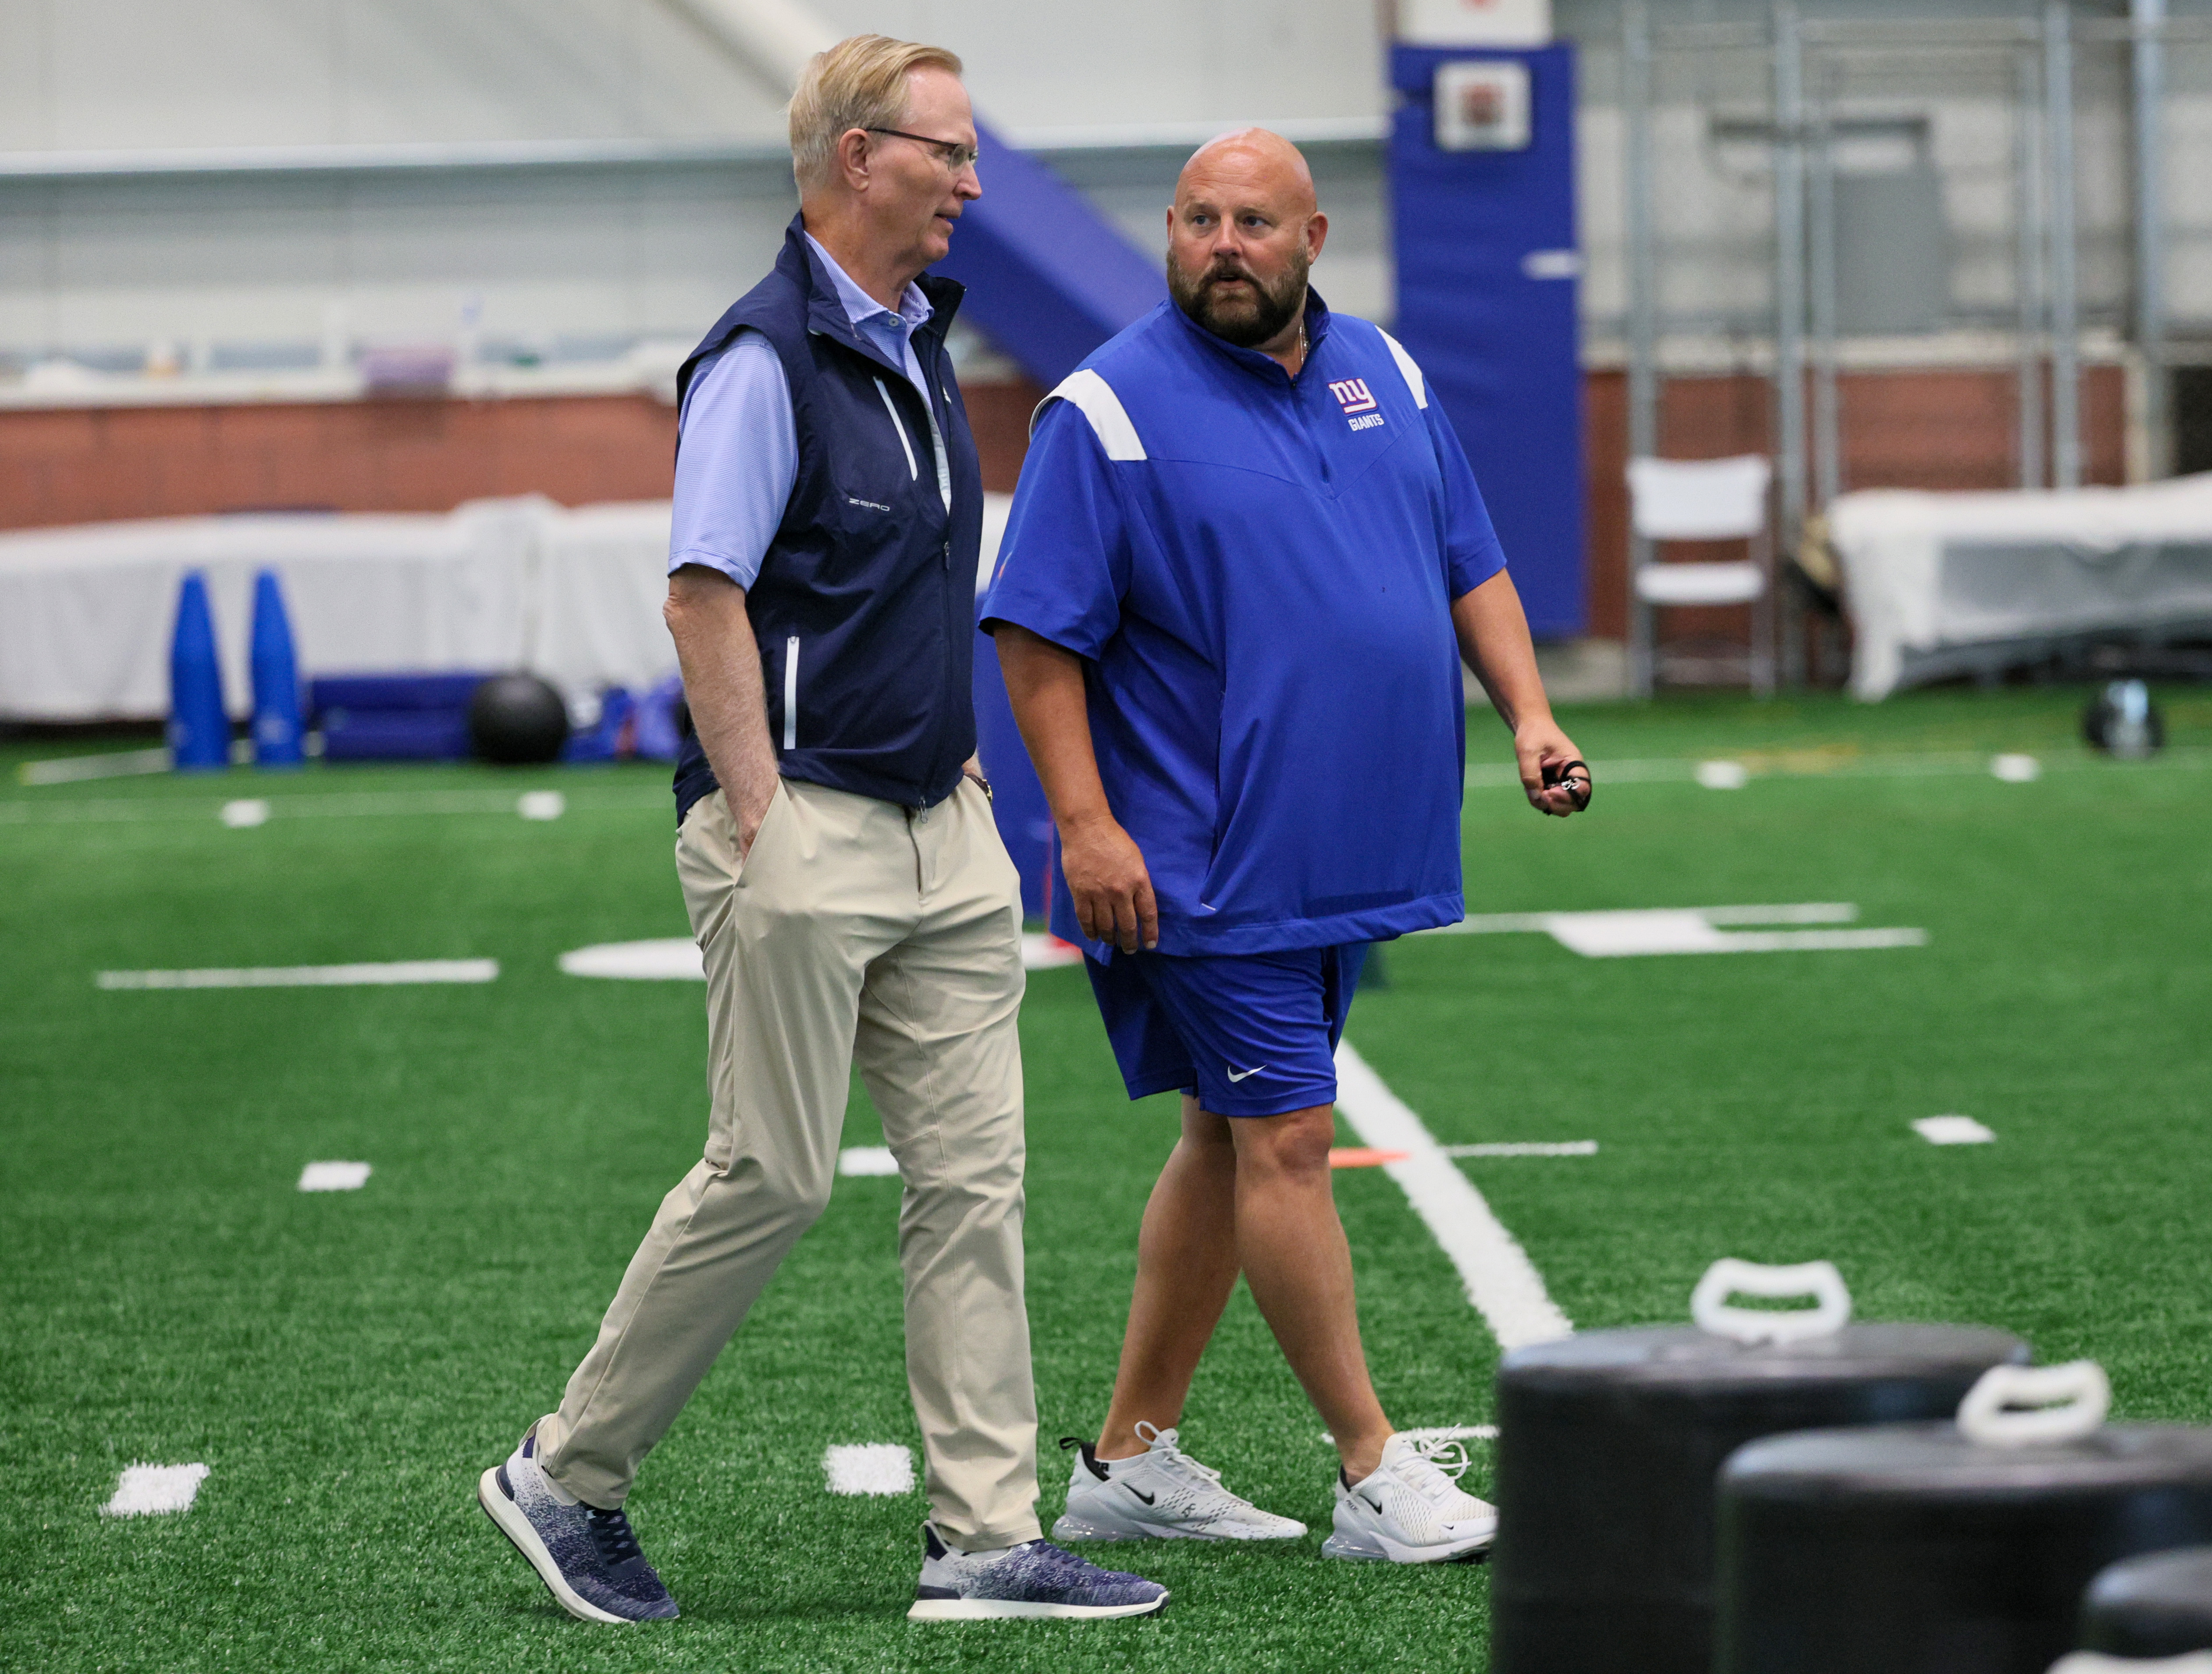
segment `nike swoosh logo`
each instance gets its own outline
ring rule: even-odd
[[[1228,1080],[1232,1083],[1239,1082],[1260,1072],[1269,1066],[1263,1064],[1241,1072],[1231,1070],[1228,1071]]]
[[[1382,1508],[1378,1501],[1373,1500],[1364,1495],[1358,1495],[1354,1496],[1368,1505],[1379,1515],[1382,1513]]]
[[[1149,1506],[1155,1503],[1156,1496],[1137,1489],[1132,1484],[1123,1483],[1130,1493]]]

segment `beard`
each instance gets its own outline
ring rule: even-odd
[[[1200,326],[1233,345],[1251,349],[1275,338],[1294,322],[1304,308],[1310,262],[1302,246],[1295,252],[1282,277],[1272,287],[1240,264],[1212,264],[1194,276],[1186,271],[1170,254],[1166,276],[1173,299],[1184,313]],[[1224,294],[1214,282],[1230,277],[1244,279],[1249,289]]]

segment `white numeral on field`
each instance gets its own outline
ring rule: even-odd
[[[173,1465],[134,1464],[123,1471],[112,1497],[100,1508],[106,1516],[125,1517],[181,1512],[189,1509],[195,1501],[200,1483],[210,1475],[210,1467],[203,1462]]]

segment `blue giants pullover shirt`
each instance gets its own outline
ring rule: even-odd
[[[1295,380],[1267,355],[1224,343],[1166,302],[1099,349],[1041,406],[982,620],[1018,625],[1085,658],[1093,747],[1111,810],[1143,852],[1158,902],[1163,954],[1240,955],[1386,938],[1463,917],[1460,835],[1465,713],[1450,603],[1504,568],[1504,556],[1464,453],[1410,356],[1376,325],[1330,312],[1309,292],[1307,361]],[[1084,937],[1055,868],[1049,897],[1052,929],[1104,961],[1112,949]]]

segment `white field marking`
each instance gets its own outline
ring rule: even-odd
[[[190,989],[288,986],[336,986],[489,983],[497,978],[500,967],[495,959],[439,960],[320,966],[100,972],[95,978],[98,987],[106,990]]]
[[[1567,1142],[1497,1142],[1447,1145],[1440,1148],[1443,1155],[1452,1158],[1472,1157],[1582,1156],[1596,1155],[1600,1147],[1595,1139]]]
[[[1465,1426],[1426,1427],[1396,1432],[1415,1440],[1495,1440],[1498,1434],[1498,1427],[1491,1423]],[[1322,1431],[1320,1439],[1326,1444],[1334,1445],[1334,1440],[1333,1433]]]
[[[322,1192],[360,1190],[373,1172],[371,1164],[361,1161],[325,1161],[309,1162],[304,1168],[297,1183],[297,1190],[305,1192]]]
[[[1857,917],[1857,907],[1846,902],[1480,915],[1419,934],[1481,934],[1540,931],[1549,934],[1564,947],[1585,957],[1862,949],[1925,945],[1929,935],[1923,929],[1904,927],[1855,929],[1744,931],[1722,927],[1751,925],[1815,925],[1847,923]]]
[[[234,829],[256,828],[267,822],[271,812],[270,802],[263,798],[244,798],[224,802],[219,811],[219,817],[225,827]]]
[[[2027,783],[2034,781],[2042,776],[2042,763],[2033,755],[2016,753],[2002,753],[1990,757],[1988,771],[1997,779],[2009,783]]]
[[[847,1176],[880,1176],[898,1174],[899,1169],[894,1153],[886,1146],[848,1147],[840,1151],[836,1173]]]
[[[1854,755],[1810,750],[1756,755],[1741,765],[1754,768],[1759,777],[1828,779],[1981,777],[1991,773],[1991,756],[1981,751],[1904,752]],[[1690,759],[1599,761],[1595,770],[1599,786],[1693,782],[1699,763]],[[1468,789],[1520,789],[1517,767],[1508,761],[1469,763],[1465,781]],[[2193,770],[2212,767],[2212,747],[2175,747],[2152,760],[2166,767]],[[2086,749],[2062,754],[2039,763],[2044,771],[2094,771],[2107,766],[2106,760]]]
[[[703,958],[697,945],[687,938],[669,938],[594,945],[561,954],[557,962],[562,972],[579,977],[642,980],[704,980]],[[1025,933],[1022,938],[1023,960],[1027,969],[1049,968],[1082,962],[1081,949],[1048,935]]]
[[[538,790],[524,792],[518,800],[516,811],[523,820],[537,822],[548,822],[559,819],[566,812],[567,802],[562,792],[556,790]]]
[[[1729,760],[1711,760],[1699,762],[1693,772],[1697,783],[1707,789],[1729,791],[1742,789],[1749,783],[1749,769],[1741,762]]]
[[[299,792],[268,798],[272,814],[289,822],[294,818],[483,815],[514,818],[517,802],[512,791],[456,791],[415,792]],[[24,799],[0,802],[0,824],[53,824],[205,820],[213,810],[204,798],[87,797],[72,800],[46,801]],[[658,812],[669,807],[666,792],[642,792],[604,787],[566,792],[570,813]]]
[[[1572,1324],[1550,1299],[1541,1278],[1524,1251],[1493,1215],[1483,1197],[1437,1143],[1416,1113],[1398,1098],[1346,1040],[1337,1047],[1338,1110],[1364,1145],[1407,1153],[1406,1160],[1385,1165],[1385,1171],[1398,1185],[1456,1268],[1469,1300],[1485,1319],[1500,1347],[1507,1350],[1571,1335]]]
[[[1081,948],[1049,934],[1024,932],[1021,938],[1024,963],[1026,969],[1044,969],[1080,965],[1084,956]]]
[[[588,946],[561,954],[557,961],[559,970],[574,976],[638,980],[705,980],[702,955],[698,945],[688,938],[677,937]]]
[[[1960,1114],[1944,1114],[1919,1119],[1911,1123],[1912,1128],[1931,1144],[1948,1145],[1994,1143],[1996,1137],[1992,1130],[1972,1117]]]
[[[434,792],[300,792],[270,798],[273,814],[289,822],[294,818],[481,815],[514,817],[514,797],[509,791],[437,791]],[[1985,777],[1990,773],[1990,756],[1985,752],[1922,752],[1824,758],[1810,752],[1759,760],[1757,769],[1761,778],[1888,778]],[[89,796],[70,799],[0,799],[0,826],[206,820],[210,804],[196,798]],[[2116,765],[2088,750],[2063,754],[2041,762],[2045,772],[2125,772],[2135,776],[2166,770],[2212,770],[2212,747],[2171,746],[2147,761]],[[570,813],[654,813],[668,808],[666,790],[623,790],[610,785],[568,792]],[[1597,772],[1605,786],[1693,782],[1697,763],[1687,759],[1603,761]],[[1517,769],[1509,763],[1480,762],[1468,766],[1465,782],[1469,789],[1520,789]]]
[[[134,1464],[123,1471],[112,1497],[100,1509],[106,1516],[125,1517],[186,1511],[193,1504],[201,1483],[210,1474],[209,1465],[200,1463],[173,1465]]]
[[[902,1495],[913,1492],[915,1476],[910,1449],[900,1444],[836,1444],[826,1448],[823,1460],[828,1492],[842,1495]]]
[[[149,749],[24,762],[18,768],[19,781],[28,785],[46,785],[167,772],[171,767],[171,756],[166,747]]]

